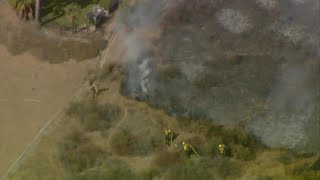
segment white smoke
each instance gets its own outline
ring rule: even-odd
[[[283,147],[293,149],[298,149],[300,150],[308,144],[311,144],[315,142],[309,142],[312,136],[317,136],[311,132],[317,131],[317,125],[313,115],[315,111],[315,104],[313,101],[314,95],[311,89],[306,85],[309,70],[307,68],[296,65],[289,65],[284,71],[278,83],[270,95],[269,100],[270,108],[263,117],[259,118],[249,125],[249,129],[267,145],[271,147]],[[314,127],[309,128],[310,124],[314,124]],[[309,129],[309,132],[306,130]]]
[[[217,18],[219,23],[227,30],[233,33],[238,34],[249,30],[252,28],[252,24],[250,18],[247,16],[241,13],[240,11],[231,9],[221,9],[217,14]]]
[[[279,2],[278,0],[256,0],[257,5],[262,8],[268,10],[270,10],[274,9],[278,6]]]
[[[133,92],[133,97],[141,92],[146,94],[148,91],[148,87],[149,77],[152,73],[152,69],[151,64],[153,64],[151,56],[152,51],[150,48],[147,36],[153,29],[158,27],[162,14],[162,12],[165,7],[164,1],[160,0],[150,0],[148,1],[143,1],[136,3],[132,6],[128,6],[120,10],[116,15],[116,28],[119,34],[120,33],[127,50],[125,55],[125,59],[129,65],[127,69],[127,79],[126,88],[129,92]],[[131,4],[127,1],[123,1],[124,4]]]

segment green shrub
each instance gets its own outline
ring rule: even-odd
[[[71,129],[71,131],[64,137],[62,142],[60,142],[59,154],[60,158],[60,159],[65,166],[75,172],[80,172],[88,168],[93,167],[96,161],[99,157],[103,155],[103,151],[99,147],[94,144],[84,135],[83,131],[82,131],[78,129]]]
[[[311,165],[311,169],[316,171],[320,171],[320,157]]]
[[[255,157],[255,152],[250,149],[250,148],[240,145],[237,145],[232,147],[232,156],[236,158],[237,159],[243,160],[246,161],[253,160]]]
[[[155,148],[159,146],[160,142],[155,137],[148,135],[144,135],[137,138],[136,139],[136,143],[134,143],[133,148],[133,154],[138,155],[147,155],[155,151]]]

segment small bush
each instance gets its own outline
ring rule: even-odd
[[[71,129],[70,133],[69,133],[63,138],[63,142],[60,143],[60,147],[59,151],[60,159],[66,167],[70,169],[75,172],[80,172],[88,168],[93,167],[96,161],[103,153],[102,149],[101,149],[90,141],[84,134],[81,130],[77,129]]]
[[[316,171],[320,171],[320,157],[311,165],[311,169]]]
[[[133,153],[136,155],[147,155],[155,151],[155,148],[159,146],[160,142],[155,137],[147,135],[144,135],[136,139],[136,142],[133,147]]]
[[[152,153],[158,148],[160,148],[162,142],[158,139],[153,136],[144,133],[140,135],[135,135],[131,133],[128,129],[120,129],[112,138],[111,144],[112,144],[113,151],[120,155],[137,155],[139,156],[144,155],[148,155]]]
[[[83,122],[82,122],[84,126],[89,131],[93,131],[99,129],[105,128],[109,128],[109,123],[105,123],[103,120],[102,122],[98,114],[94,113],[90,113],[84,116],[86,117],[83,118]]]
[[[232,156],[236,158],[237,159],[238,159],[246,161],[253,160],[255,157],[255,152],[253,151],[249,148],[241,145],[237,145],[237,146],[232,147]]]

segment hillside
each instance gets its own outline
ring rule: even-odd
[[[320,101],[318,93],[320,87],[319,46],[318,1],[299,1],[291,0],[281,1],[265,0],[249,1],[215,0],[189,1],[129,0],[123,1],[117,12],[110,17],[100,33],[104,33],[102,37],[107,37],[107,46],[97,60],[87,60],[95,64],[96,69],[87,69],[85,89],[76,100],[72,101],[64,110],[63,116],[59,117],[42,136],[40,140],[9,175],[9,179],[160,179],[260,179],[320,179],[319,107]],[[165,144],[164,131],[166,127],[180,134],[170,148]],[[108,89],[93,99],[89,84],[93,79],[103,88]],[[186,156],[182,149],[182,141],[191,144],[199,155]],[[219,154],[219,144],[225,144],[229,152],[225,155]],[[86,55],[85,47],[81,52]]]

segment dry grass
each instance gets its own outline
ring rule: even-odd
[[[100,156],[101,157],[103,154],[103,150],[97,146],[87,137],[86,136],[84,131],[80,129],[76,128],[72,129],[70,129],[70,130],[63,139],[63,140],[60,144],[60,149],[59,153],[60,159],[66,167],[66,168],[70,169],[75,172],[80,172],[86,169],[93,167]]]
[[[96,101],[92,101],[88,100],[89,101],[85,101],[73,103],[70,106],[67,110],[67,115],[80,121],[88,131],[94,131],[98,130],[103,131],[101,130],[106,130],[111,127],[111,123],[115,121],[119,120],[122,115],[122,113],[119,107],[111,104],[98,105]]]
[[[64,132],[63,141],[60,142],[58,154],[59,160],[65,168],[70,170],[72,173],[68,175],[69,179],[149,179],[160,177],[167,179],[235,179],[250,177],[254,177],[258,179],[283,178],[293,177],[300,178],[308,178],[313,179],[318,177],[319,160],[313,156],[303,156],[296,158],[297,154],[292,156],[300,161],[298,162],[292,160],[281,160],[286,163],[284,165],[276,160],[280,158],[281,153],[274,152],[266,153],[260,152],[269,152],[261,146],[251,137],[238,128],[226,128],[214,125],[208,122],[194,122],[196,121],[181,118],[175,130],[181,134],[176,141],[182,141],[186,136],[202,157],[198,158],[194,156],[190,159],[186,157],[182,151],[178,152],[167,150],[162,147],[155,151],[156,147],[161,145],[161,137],[152,136],[146,132],[135,129],[122,128],[116,130],[115,134],[111,138],[111,148],[112,154],[108,154],[106,149],[101,149],[88,135],[92,133],[85,123],[78,121],[66,127],[68,131]],[[134,168],[125,161],[139,161],[139,157],[143,158],[149,156],[154,157],[150,167],[141,172],[137,172],[133,170]],[[232,157],[228,158],[219,155],[218,146],[219,143],[224,143],[231,149]],[[92,106],[86,107],[76,106],[69,111],[69,117],[77,117],[73,112],[87,112]],[[117,160],[115,157],[121,157],[124,161]],[[96,109],[101,106],[94,106]],[[53,177],[54,173],[49,172]],[[288,157],[282,157],[282,159],[286,159]],[[247,168],[241,168],[242,165]]]

